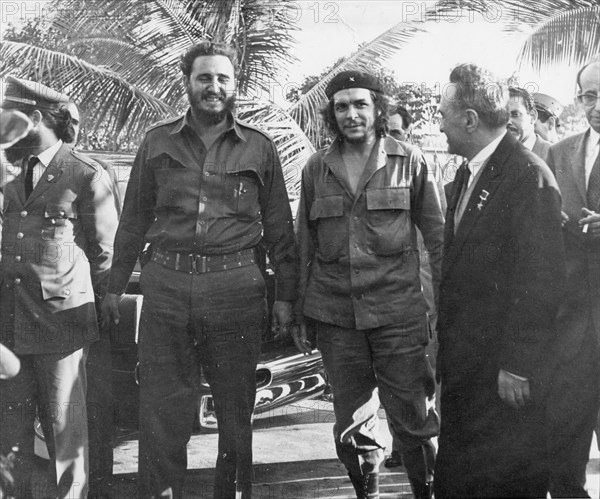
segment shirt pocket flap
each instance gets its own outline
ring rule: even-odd
[[[263,177],[261,172],[258,167],[251,164],[226,164],[226,170],[227,174],[241,175],[248,176],[254,178],[259,182],[261,186],[265,185]]]
[[[73,219],[77,218],[77,214],[74,209],[72,203],[48,203],[45,207],[45,218],[60,219]]]
[[[339,217],[343,215],[343,196],[327,196],[329,197],[318,198],[314,199],[310,211],[309,220],[315,220],[321,218]]]
[[[380,189],[370,189],[366,191],[367,205],[367,210],[384,210],[399,209],[406,210],[410,209],[410,194],[408,188],[382,188]]]
[[[42,279],[40,283],[41,285],[42,295],[44,300],[57,299],[65,299],[69,297],[71,293],[71,289],[67,286],[60,282],[53,280],[46,280]]]

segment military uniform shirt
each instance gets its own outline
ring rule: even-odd
[[[138,255],[146,242],[156,249],[206,255],[229,254],[264,244],[275,269],[277,292],[277,299],[289,301],[295,298],[296,288],[297,256],[290,208],[281,167],[274,144],[271,139],[259,130],[229,117],[230,127],[207,149],[190,124],[191,115],[189,109],[186,115],[162,122],[148,131],[137,153],[126,192],[121,220],[115,241],[115,255],[109,285],[109,292],[120,293],[124,291]]]
[[[419,272],[419,254],[415,223],[422,232],[431,262],[434,290],[438,287],[440,276],[440,261],[443,233],[443,218],[438,191],[421,152],[416,148],[388,137],[376,142],[354,197],[347,189],[339,171],[345,168],[337,142],[311,156],[303,172],[302,189],[296,228],[300,246],[300,298],[296,308],[297,320],[303,314],[314,319],[347,328],[366,329],[392,324],[408,323],[426,313],[426,304],[422,294]],[[407,336],[412,337],[413,331],[406,331]]]

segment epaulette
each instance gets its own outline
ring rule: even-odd
[[[147,133],[156,128],[170,124],[171,124],[181,119],[183,119],[183,115],[179,115],[173,117],[167,118],[159,121],[149,126],[145,131],[145,133]]]
[[[83,163],[90,167],[96,171],[98,171],[102,169],[102,167],[98,162],[86,155],[81,153],[81,152],[71,149],[71,154],[77,159]]]
[[[264,136],[271,141],[274,141],[272,136],[271,136],[266,132],[260,128],[254,125],[242,120],[236,119],[236,123],[240,126],[243,127],[248,128],[257,132]]]

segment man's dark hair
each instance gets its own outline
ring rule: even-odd
[[[384,137],[388,131],[388,126],[389,110],[390,106],[388,97],[381,93],[374,91],[369,91],[374,105],[375,119],[374,126],[377,137]],[[337,124],[334,108],[334,100],[333,96],[321,110],[321,116],[324,121],[327,128],[338,140],[343,141],[343,135]]]
[[[408,111],[404,106],[396,105],[389,113],[390,116],[397,114],[401,116],[402,122],[402,129],[407,130],[410,125],[414,122],[414,120]]]
[[[511,86],[509,89],[509,95],[511,99],[520,99],[529,114],[535,109],[535,102],[532,95],[524,88]]]
[[[490,71],[473,64],[460,64],[453,69],[450,75],[450,82],[458,87],[453,104],[460,109],[471,109],[476,111],[481,121],[489,127],[494,128],[505,127],[509,120],[508,101],[508,90],[505,84],[501,83]]]
[[[237,51],[232,47],[227,45],[207,41],[203,41],[187,49],[180,59],[180,69],[185,76],[189,78],[191,73],[193,64],[197,57],[220,55],[227,57],[233,65],[234,71],[234,75],[238,73]]]
[[[58,109],[52,109],[52,110],[35,106],[30,104],[23,104],[19,104],[11,107],[20,111],[30,117],[36,109],[42,114],[43,123],[54,132],[57,138],[67,143],[72,142],[75,137],[75,132],[71,120],[71,116],[66,104]]]

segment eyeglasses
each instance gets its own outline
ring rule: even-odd
[[[580,102],[587,106],[595,106],[598,99],[598,94],[586,93],[584,94],[579,94],[577,97]]]

